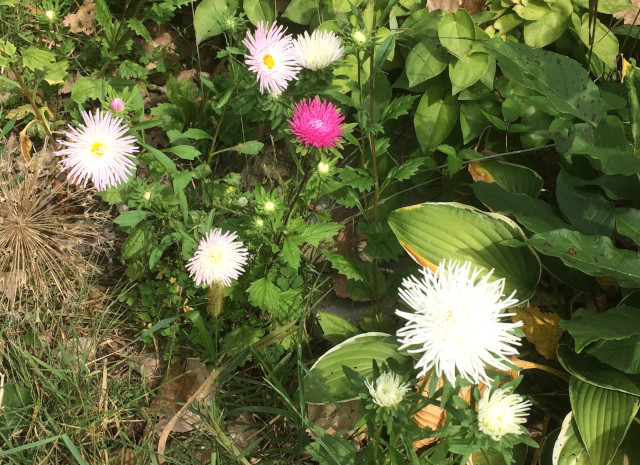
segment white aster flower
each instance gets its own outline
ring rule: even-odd
[[[195,254],[188,262],[187,267],[190,276],[194,277],[196,285],[205,284],[209,285],[215,281],[222,282],[225,286],[229,286],[232,279],[238,279],[244,270],[244,266],[247,262],[248,252],[241,241],[235,241],[237,237],[236,233],[227,232],[223,234],[219,227],[208,232],[202,239]]]
[[[478,425],[481,432],[490,436],[494,441],[498,441],[506,434],[518,434],[522,432],[521,426],[526,420],[531,403],[518,394],[510,394],[508,389],[498,389],[491,394],[488,387],[478,403]]]
[[[317,168],[320,175],[324,175],[328,174],[330,170],[330,166],[329,164],[322,161],[318,163]]]
[[[124,136],[128,129],[128,125],[122,124],[121,118],[96,110],[94,115],[84,112],[82,114],[85,124],[78,129],[70,126],[70,131],[64,133],[68,140],[59,142],[67,148],[55,152],[55,155],[62,157],[60,162],[63,166],[63,171],[69,170],[68,176],[74,183],[86,186],[88,181],[92,181],[97,190],[103,190],[109,187],[114,187],[122,181],[126,181],[131,174],[135,166],[135,153],[139,150],[134,144],[136,140],[134,136]]]
[[[382,407],[391,407],[400,404],[409,388],[408,383],[402,383],[398,375],[392,372],[384,372],[378,376],[378,378],[372,383],[369,379],[365,380],[365,384],[369,391],[374,403]]]
[[[341,57],[344,51],[339,37],[330,31],[322,30],[323,31],[316,30],[310,35],[306,30],[303,35],[299,35],[293,42],[294,49],[297,55],[298,62],[305,68],[313,70],[318,70],[326,67]]]
[[[502,311],[517,304],[514,293],[503,300],[504,279],[488,282],[493,270],[480,278],[482,270],[476,269],[472,271],[470,262],[461,265],[451,261],[447,264],[443,260],[436,273],[422,269],[423,278],[411,277],[403,281],[399,295],[415,312],[396,311],[397,315],[409,321],[397,333],[402,349],[410,347],[408,352],[422,354],[415,367],[421,369],[418,378],[434,367],[438,376],[444,375],[451,384],[455,384],[456,372],[463,378],[475,384],[481,381],[491,385],[491,380],[485,372],[485,365],[507,371],[508,356],[517,354],[517,349],[512,346],[520,344],[519,338],[512,333],[522,322],[513,323],[505,318],[513,315]]]
[[[261,89],[262,94],[266,90],[278,96],[287,86],[289,81],[295,79],[300,69],[293,45],[291,36],[285,33],[284,27],[273,24],[267,31],[267,24],[261,21],[258,25],[254,37],[249,33],[243,43],[250,53],[246,56],[246,63],[251,71],[255,72]]]

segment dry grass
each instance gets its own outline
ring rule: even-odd
[[[26,166],[21,159],[5,156],[0,162],[0,302],[6,300],[10,309],[40,308],[51,304],[57,299],[74,298],[89,272],[96,271],[96,262],[110,244],[104,233],[109,217],[108,212],[97,210],[98,203],[92,196],[89,190],[71,186],[59,178],[59,172],[55,158],[49,150],[45,149]]]

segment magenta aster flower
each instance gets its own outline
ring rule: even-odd
[[[128,125],[122,124],[121,118],[97,110],[93,116],[87,112],[81,112],[85,123],[78,129],[70,126],[70,131],[64,133],[68,140],[59,142],[67,148],[55,152],[55,155],[63,157],[60,162],[63,166],[63,171],[69,170],[68,176],[72,182],[86,186],[88,181],[92,181],[97,190],[103,190],[109,187],[115,187],[119,182],[127,180],[135,166],[135,154],[139,149],[134,144],[136,140],[134,136],[124,136],[128,129]]]
[[[237,237],[236,233],[227,232],[223,234],[219,227],[210,231],[202,238],[194,255],[188,262],[187,267],[190,276],[194,277],[196,285],[205,284],[209,285],[216,280],[226,286],[230,285],[232,279],[238,279],[244,270],[243,266],[247,263],[248,251],[240,241],[236,241]]]
[[[309,99],[307,102],[305,99],[297,103],[292,115],[292,120],[287,120],[292,128],[291,132],[296,135],[299,142],[305,144],[305,147],[313,146],[317,148],[328,148],[336,146],[340,141],[344,130],[342,123],[344,118],[336,107],[330,102],[321,101],[317,95],[314,100]]]
[[[274,23],[267,31],[267,23],[260,21],[253,37],[249,32],[243,43],[250,53],[246,56],[246,62],[250,70],[256,73],[261,93],[266,90],[278,96],[287,86],[289,81],[295,79],[301,68],[298,63],[291,35],[285,34],[285,28]]]

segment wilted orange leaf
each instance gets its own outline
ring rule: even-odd
[[[494,177],[477,161],[469,163],[468,170],[472,177],[475,182],[480,182],[491,183],[495,182]]]
[[[514,309],[515,315],[511,317],[513,321],[522,321],[523,325],[522,329],[526,337],[535,347],[540,354],[547,359],[552,360],[556,360],[556,350],[558,341],[564,331],[559,326],[559,317],[555,313],[543,312],[537,307],[528,306],[524,309]]]

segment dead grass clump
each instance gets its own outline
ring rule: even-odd
[[[101,254],[109,247],[109,241],[104,235],[109,213],[97,210],[98,202],[90,196],[90,191],[72,186],[58,180],[59,172],[55,159],[49,150],[44,150],[27,165],[21,159],[8,157],[0,159],[0,302],[8,300],[9,306],[0,304],[0,308],[38,308],[52,304],[56,300],[76,297],[81,290],[88,274],[96,270],[96,262]]]

